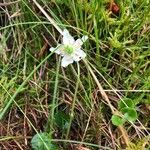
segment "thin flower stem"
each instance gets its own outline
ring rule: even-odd
[[[77,71],[78,69],[77,73],[78,72],[77,76],[77,80],[76,85],[74,96],[72,103],[72,106],[70,114],[70,118],[69,125],[67,130],[66,139],[68,139],[69,134],[72,122],[74,117],[74,113],[75,103],[77,98],[77,94],[80,81],[80,69],[78,61],[77,64]]]
[[[59,58],[59,62],[56,69],[55,86],[54,84],[54,87],[53,96],[51,108],[48,119],[47,125],[47,129],[50,133],[51,135],[54,123],[54,118],[55,108],[57,104],[56,105],[57,102],[56,101],[58,93],[58,92],[57,88],[58,90],[59,76],[60,62],[60,56]]]

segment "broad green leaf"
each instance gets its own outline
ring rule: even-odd
[[[49,135],[46,133],[39,133],[35,135],[34,136],[31,141],[31,145],[33,150],[58,150],[58,146],[54,144],[51,142],[51,138],[50,135]]]
[[[116,115],[113,115],[111,119],[113,124],[117,126],[119,126],[123,124],[124,122],[124,120],[120,117]]]
[[[119,101],[118,105],[120,110],[124,108],[129,108],[127,107],[131,108],[134,108],[135,106],[134,102],[132,102],[134,101],[128,98],[126,98],[124,99],[120,101]]]
[[[137,114],[136,110],[133,108],[124,108],[122,109],[121,110],[121,111],[123,114],[124,115],[123,118],[129,121],[134,122],[137,118],[138,117]]]
[[[69,115],[68,115],[61,111],[58,111],[55,115],[55,117],[54,115],[56,125],[61,129],[64,130],[68,128],[69,120]]]

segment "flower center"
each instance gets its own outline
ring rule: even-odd
[[[72,54],[74,50],[74,48],[72,46],[68,45],[67,44],[64,48],[64,51],[68,54]]]

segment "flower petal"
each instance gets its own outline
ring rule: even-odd
[[[63,44],[66,45],[72,45],[75,41],[73,37],[72,37],[67,29],[64,29],[63,34],[62,32],[63,38]]]
[[[52,47],[49,49],[50,51],[63,56],[64,55],[63,50],[64,52],[63,48],[64,50],[64,45],[62,44],[58,44],[58,46],[54,48],[55,47]]]
[[[73,60],[76,61],[80,61],[82,59],[78,56],[80,55],[74,54],[73,56]]]
[[[80,39],[77,39],[74,44],[74,48],[76,49],[80,49],[83,44],[88,38],[88,36],[84,36]]]
[[[85,58],[86,56],[86,54],[83,50],[79,49],[77,50],[76,51],[73,56],[72,56],[74,61],[80,61],[80,60]]]
[[[51,52],[54,52],[56,48],[52,47],[49,49]]]
[[[82,38],[82,42],[85,42],[88,38],[88,36],[83,36]]]
[[[81,39],[77,39],[74,43],[73,47],[75,48],[73,49],[80,49],[83,43]]]
[[[66,67],[70,64],[73,63],[73,58],[71,56],[65,55],[62,59],[61,65],[62,67]]]

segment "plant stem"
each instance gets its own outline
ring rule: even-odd
[[[69,134],[71,126],[74,116],[74,112],[75,104],[77,96],[78,89],[80,81],[80,70],[79,63],[77,63],[77,67],[78,71],[76,72],[78,72],[77,76],[77,80],[75,90],[74,96],[72,104],[72,106],[70,114],[70,118],[69,125],[67,130],[66,139],[68,139]]]

